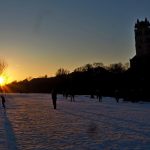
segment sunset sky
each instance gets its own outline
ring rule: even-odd
[[[28,77],[37,77],[46,75],[53,76],[57,70],[61,67],[72,71],[76,68],[88,63],[101,62],[107,65],[107,64],[120,62],[125,63],[130,61],[128,60],[135,55],[134,36],[134,25],[137,19],[138,18],[144,20],[146,16],[150,20],[150,0],[0,0],[0,58],[4,59],[8,64],[7,73],[11,78],[11,80],[22,80]]]

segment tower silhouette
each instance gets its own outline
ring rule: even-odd
[[[142,72],[140,71],[144,72],[149,70],[147,70],[148,68],[146,67],[150,65],[150,24],[146,17],[144,21],[139,21],[137,18],[137,22],[136,22],[134,30],[135,34],[135,42],[136,54],[131,60],[130,58],[130,63],[131,69],[136,70],[134,71]]]

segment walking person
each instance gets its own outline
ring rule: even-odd
[[[70,90],[70,94],[71,102],[75,102],[75,98],[74,100],[75,95],[73,90]]]
[[[53,89],[51,95],[52,93],[52,98],[54,109],[56,109],[56,105],[57,97],[57,93],[55,89]]]
[[[115,98],[117,103],[119,103],[119,92],[117,88],[115,91]]]
[[[2,106],[5,110],[5,98],[2,94],[1,96],[2,102]]]
[[[102,94],[100,90],[97,90],[96,92],[97,98],[99,101],[100,102],[102,102]]]

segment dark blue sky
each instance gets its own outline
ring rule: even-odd
[[[54,75],[58,68],[62,67],[71,71],[77,67],[81,66],[88,63],[101,62],[105,64],[120,62],[129,62],[129,59],[135,55],[134,38],[134,25],[137,19],[138,18],[144,20],[146,16],[150,20],[150,0],[0,0],[0,46],[1,52],[0,56],[8,62],[8,72],[12,77],[12,79],[20,80],[30,76],[37,77],[46,74],[49,76]]]

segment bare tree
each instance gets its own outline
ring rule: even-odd
[[[59,76],[65,76],[69,74],[69,71],[63,68],[61,68],[57,70],[56,74],[57,78]]]
[[[104,67],[104,64],[100,62],[101,63],[97,62],[94,62],[96,63],[93,63],[94,68],[97,68]]]
[[[121,73],[125,71],[126,70],[125,66],[121,63],[117,63],[113,64],[110,64],[109,69],[111,72],[116,73]]]
[[[4,72],[7,66],[7,64],[4,60],[0,59],[0,75]]]

